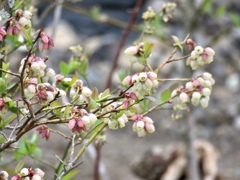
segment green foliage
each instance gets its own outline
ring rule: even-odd
[[[18,150],[14,152],[14,158],[16,159],[20,159],[25,156],[28,156],[37,158],[41,158],[42,154],[42,153],[41,149],[37,147],[37,144],[38,138],[37,134],[33,134],[32,138],[30,139],[29,140],[25,134],[21,139],[20,139],[18,144],[19,148]]]
[[[74,177],[79,173],[79,170],[73,170],[71,171],[66,175],[61,179],[63,180],[70,180]]]

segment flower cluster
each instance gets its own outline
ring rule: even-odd
[[[198,78],[193,79],[189,82],[186,83],[185,87],[180,87],[180,88],[173,91],[171,97],[179,96],[178,97],[178,105],[181,105],[177,107],[184,107],[186,103],[190,102],[190,96],[191,98],[191,103],[195,106],[199,105],[199,104],[203,107],[201,108],[206,108],[208,105],[210,98],[210,97],[212,90],[212,85],[214,85],[215,81],[210,73],[205,72],[203,75],[196,77]]]
[[[175,7],[177,6],[176,3],[166,3],[168,4],[164,4],[162,10],[160,14],[161,15],[164,22],[168,22],[170,18],[171,19],[175,14]]]
[[[54,43],[51,37],[43,32],[40,34],[41,40],[39,43],[39,49],[41,52],[45,50],[49,50],[51,46],[54,47]]]
[[[133,84],[131,91],[135,93],[138,99],[141,99],[145,97],[143,96],[150,95],[151,93],[151,89],[154,87],[158,86],[157,74],[153,72],[149,71],[150,72],[145,72],[137,73],[132,76],[126,76],[122,82],[122,83],[124,86],[128,86]]]
[[[80,109],[74,108],[71,111],[71,115],[72,113],[73,117],[68,123],[68,127],[74,132],[76,131],[80,133],[80,132],[85,131],[96,122],[97,118],[97,116],[96,115],[92,113],[88,113],[85,109]]]
[[[19,19],[17,24],[16,22],[16,24],[17,28],[18,26],[18,22],[20,26],[19,30],[21,28],[25,29],[29,29],[32,25],[31,22],[32,14],[31,12],[26,10],[27,11],[23,11],[20,9],[16,11],[16,18]]]
[[[83,84],[82,80],[78,79],[73,85],[70,90],[70,96],[72,99],[76,99],[77,101],[77,102],[81,103],[88,102],[90,97],[91,97],[92,93],[91,88],[90,90],[87,86],[83,86]],[[70,81],[73,79],[69,78],[64,78],[63,81]]]
[[[186,62],[186,65],[191,66],[192,70],[196,70],[200,65],[200,67],[206,64],[210,64],[213,60],[213,56],[215,55],[215,51],[211,48],[210,47],[204,48],[200,46],[196,46],[192,52],[191,53],[190,58],[189,56]]]
[[[44,125],[42,126],[40,126],[36,128],[36,131],[40,132],[38,133],[42,135],[42,138],[46,138],[47,141],[50,137],[50,132],[48,126]]]
[[[119,127],[121,128],[125,127],[125,123],[129,122],[128,121],[128,119],[126,115],[124,114],[122,114],[119,118],[115,119],[112,119],[106,118],[105,117],[104,122],[109,124],[108,125],[109,128],[115,130],[113,129],[118,129]]]
[[[30,167],[31,168],[23,168],[18,175],[13,176],[11,179],[12,180],[43,180],[43,178],[45,174],[42,170],[38,168],[34,169]]]
[[[155,122],[152,119],[146,116],[142,117],[141,115],[135,115],[130,119],[136,122],[133,123],[133,131],[136,132],[137,132],[138,136],[141,137],[145,136],[148,133],[153,133],[155,130],[155,128],[153,124]]]
[[[150,20],[154,18],[156,14],[155,13],[151,7],[148,7],[147,11],[143,13],[142,18],[145,20]]]

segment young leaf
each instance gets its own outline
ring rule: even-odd
[[[20,172],[24,165],[24,161],[22,160],[21,159],[15,168],[15,171],[16,173]]]
[[[61,61],[59,65],[60,70],[61,74],[65,76],[69,73],[70,73],[70,69],[68,65],[68,64],[63,61]]]
[[[71,171],[66,175],[61,179],[63,180],[70,180],[74,177],[79,173],[79,170],[73,170]]]
[[[168,89],[166,90],[161,93],[161,98],[160,96],[161,102],[163,102],[169,99],[171,96],[172,91]]]

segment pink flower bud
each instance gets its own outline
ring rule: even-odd
[[[130,105],[130,101],[126,99],[126,101],[125,99],[123,103],[124,107],[124,108],[128,109],[129,105]]]
[[[1,27],[0,28],[0,33],[3,37],[4,36],[7,34],[5,30]]]
[[[194,88],[195,87],[197,87],[201,84],[200,83],[198,79],[196,80],[197,79],[193,80],[192,84]]]
[[[140,49],[136,46],[130,46],[132,47],[128,47],[124,52],[125,54],[129,56],[133,56],[137,54],[138,53],[138,49]]]
[[[22,17],[19,19],[19,23],[21,26],[22,27],[26,29],[29,29],[31,26],[31,21],[30,20],[25,18],[26,17]]]
[[[70,129],[74,129],[72,128],[74,127],[76,123],[75,119],[71,119],[68,124],[68,126]]]
[[[130,76],[128,76],[124,78],[122,82],[122,83],[124,86],[128,86],[132,84],[132,77]]]
[[[32,85],[32,84],[28,86],[28,90],[30,93],[35,94],[36,93],[36,89],[35,85]]]
[[[148,78],[151,80],[156,80],[157,78],[157,74],[153,72],[151,72],[151,71],[147,73]]]
[[[2,98],[0,98],[0,107],[4,106],[4,99]]]
[[[32,15],[32,13],[31,12],[26,10],[26,11],[23,12],[23,17],[25,17],[27,19],[31,19]]]
[[[11,26],[9,26],[7,30],[8,35],[12,35],[13,33],[13,27]]]
[[[48,44],[49,40],[48,36],[45,34],[43,34],[41,38],[44,43],[47,44]]]
[[[205,47],[205,52],[210,56],[214,56],[215,54],[215,52],[212,48],[208,47],[206,49]]]
[[[46,76],[51,77],[55,76],[55,72],[52,68],[48,68],[47,71]]]
[[[189,98],[188,94],[184,93],[186,92],[181,92],[179,96],[179,98],[183,104],[184,103],[189,102]]]
[[[138,100],[138,98],[134,92],[131,92],[130,94],[130,98],[134,100]]]
[[[12,177],[11,180],[21,180],[21,177],[18,175],[16,175]]]
[[[155,129],[154,125],[150,123],[146,123],[145,126],[147,132],[149,133],[153,133],[155,130]]]
[[[144,119],[143,120],[145,123],[152,124],[154,123],[152,119],[146,116],[142,118]]]
[[[190,65],[192,60],[191,57],[188,57],[186,61],[186,65],[189,66]]]

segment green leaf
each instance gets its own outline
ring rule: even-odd
[[[238,15],[235,13],[230,13],[230,16],[234,25],[237,27],[240,27],[240,21]]]
[[[97,102],[92,99],[91,98],[88,104],[88,109],[93,109],[98,107],[98,106]]]
[[[70,69],[67,63],[63,61],[61,61],[59,65],[60,71],[63,76],[65,76],[70,73]]]
[[[73,170],[71,171],[66,175],[61,179],[63,180],[70,180],[74,177],[79,173],[79,170]]]
[[[92,99],[96,101],[98,99],[99,93],[97,88],[95,86],[92,91]]]
[[[183,52],[183,48],[180,42],[178,37],[176,36],[172,36],[172,37],[174,41],[174,45],[173,43],[174,46],[179,48],[181,51],[182,52]]]
[[[219,6],[216,11],[216,16],[219,18],[223,16],[225,13],[226,15],[226,7],[224,6]]]
[[[4,123],[1,123],[0,128],[3,128],[10,122],[15,118],[16,118],[16,114],[12,114],[14,115],[9,116],[7,119],[2,122]]]
[[[203,11],[208,13],[211,14],[212,10],[212,6],[213,8],[212,4],[212,0],[206,0],[203,2],[202,9],[205,10]]]
[[[2,94],[6,93],[6,83],[5,79],[1,78],[0,79],[0,94]]]
[[[97,20],[95,21],[99,20],[100,16],[100,8],[97,6],[93,6],[90,11],[91,15],[91,18],[92,16],[93,20]]]
[[[15,168],[15,172],[17,173],[20,172],[24,165],[24,161],[22,160],[20,160]]]
[[[161,93],[161,98],[160,96],[161,102],[163,102],[169,99],[171,96],[172,91],[168,89],[166,90]]]

